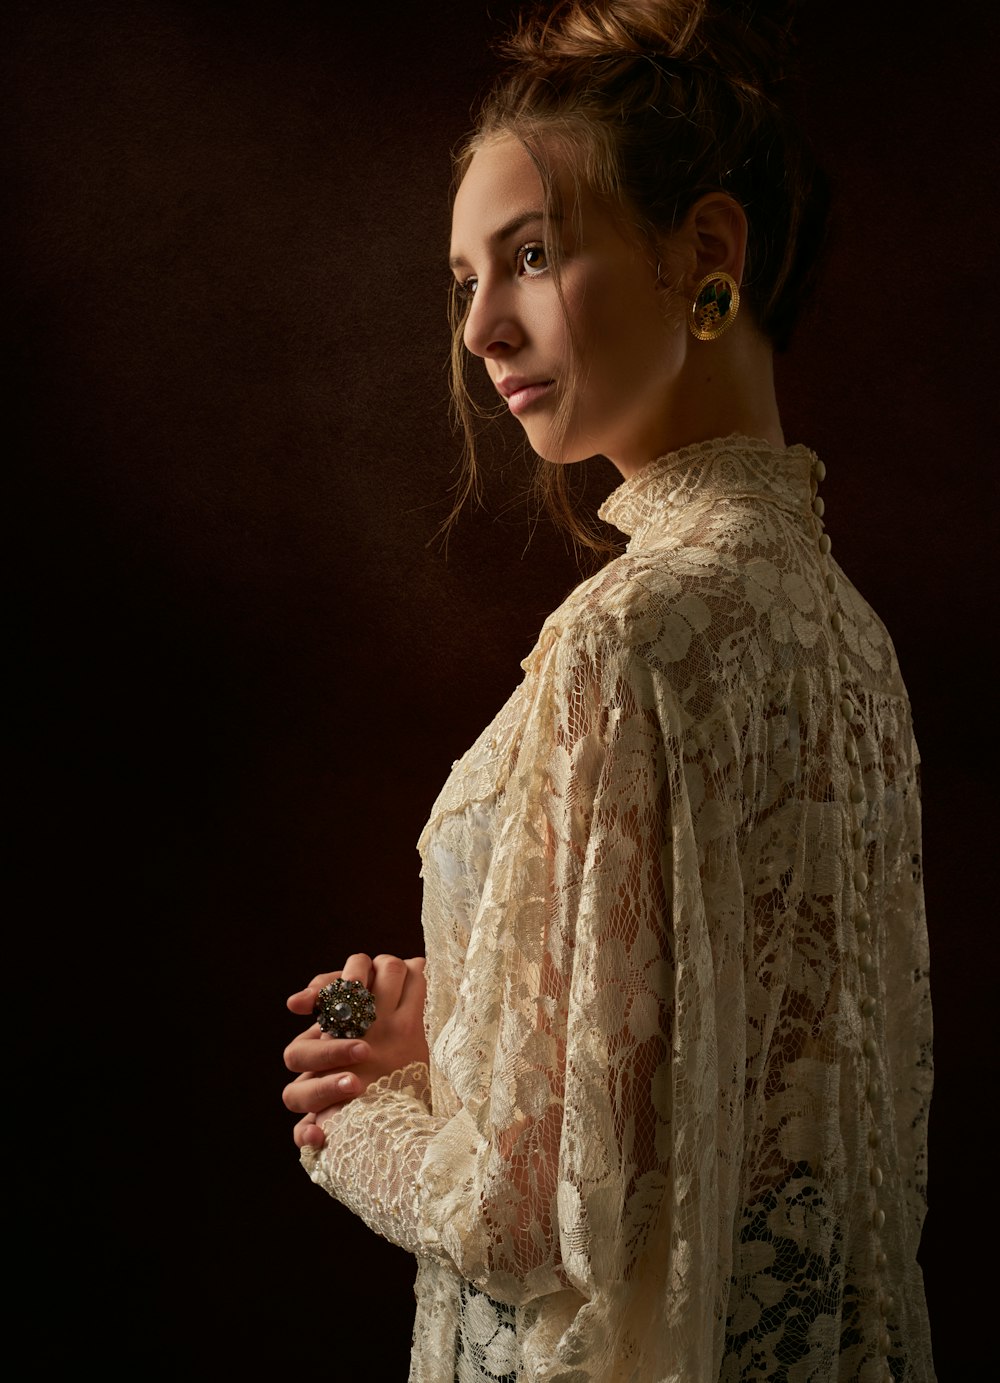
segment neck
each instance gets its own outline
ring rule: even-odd
[[[694,443],[735,434],[758,438],[782,449],[785,445],[775,390],[771,344],[744,318],[716,342],[702,342],[690,337],[684,362],[671,393],[664,423],[633,452],[610,458],[626,479],[657,457]]]

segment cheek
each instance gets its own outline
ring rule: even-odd
[[[574,323],[572,310],[565,311],[553,286],[550,291],[538,293],[532,306],[531,333],[546,358],[545,363],[557,369],[572,352],[572,343],[569,323]]]
[[[661,384],[673,371],[676,351],[673,347],[675,333],[667,319],[655,291],[648,284],[623,284],[616,278],[590,286],[576,318],[588,376],[595,392],[614,391],[624,404],[629,395],[643,391],[654,379]]]
[[[625,259],[617,258],[611,262],[593,259],[581,274],[579,284],[575,285],[574,310],[589,327],[591,337],[598,346],[609,339],[625,344],[631,337],[645,335],[651,324],[659,325],[663,320],[661,294],[657,288],[654,273],[645,261],[632,257]]]

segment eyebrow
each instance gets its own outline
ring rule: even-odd
[[[505,223],[489,236],[488,243],[492,246],[499,245],[529,224],[544,220],[545,216],[541,208],[520,213]],[[469,263],[462,255],[450,257],[449,264],[450,268],[468,267]],[[551,213],[548,218],[550,223],[559,223],[563,218],[559,214]]]

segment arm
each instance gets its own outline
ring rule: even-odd
[[[916,748],[910,735],[910,760],[896,776],[891,797],[887,792],[887,812],[896,830],[887,838],[887,853],[891,850],[894,858],[887,865],[887,893],[884,919],[886,1000],[884,1005],[885,1041],[889,1061],[901,1184],[909,1217],[908,1231],[914,1258],[926,1212],[928,1110],[933,1079],[931,1003],[930,999],[928,943],[923,893],[920,792]]]
[[[662,1208],[669,1169],[669,1081],[674,969],[670,935],[672,777],[668,767],[663,710],[649,672],[620,649],[566,640],[550,645],[524,732],[517,768],[507,787],[499,839],[472,932],[458,1006],[434,1053],[464,1107],[450,1120],[428,1112],[425,1075],[417,1069],[375,1084],[327,1123],[327,1148],[306,1157],[314,1178],[381,1233],[412,1251],[445,1259],[477,1285],[506,1300],[525,1300],[572,1286],[584,1297],[633,1270]]]

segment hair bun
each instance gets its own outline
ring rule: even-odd
[[[522,21],[516,32],[503,44],[502,51],[517,62],[551,62],[658,55],[664,58],[712,68],[739,86],[772,87],[786,79],[795,68],[790,28],[793,0],[737,0],[719,4],[719,0],[565,0],[555,5],[545,5]]]

